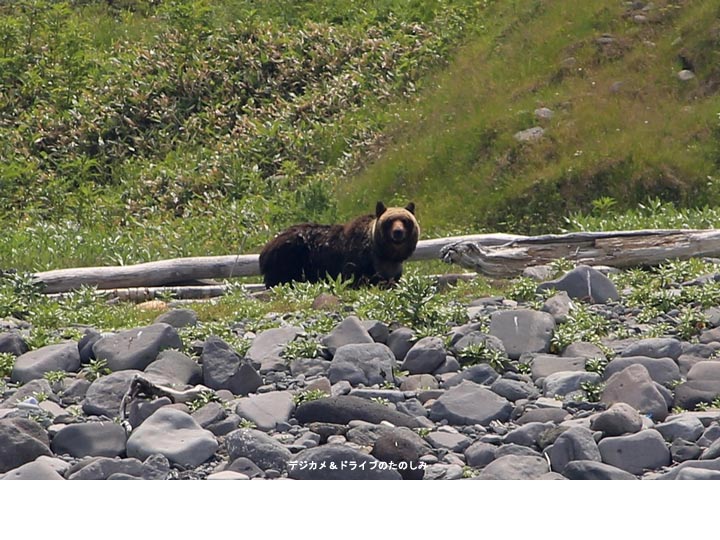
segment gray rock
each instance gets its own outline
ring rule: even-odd
[[[387,344],[388,339],[390,331],[387,325],[379,321],[375,320],[366,320],[361,322],[363,327],[373,339],[375,342],[380,343]]]
[[[498,337],[486,334],[477,330],[473,330],[463,335],[452,344],[452,351],[459,356],[465,348],[475,345],[482,345],[492,350],[500,352],[503,356],[507,356],[505,348],[502,342]]]
[[[358,388],[350,391],[348,395],[359,397],[370,400],[375,399],[387,400],[388,401],[395,404],[405,401],[407,395],[404,391],[380,388],[382,389],[370,388]]]
[[[707,426],[703,434],[696,442],[701,446],[706,447],[713,443],[716,440],[720,438],[720,427],[717,423],[713,423]]]
[[[376,342],[356,316],[349,316],[341,322],[327,335],[321,339],[321,344],[327,348],[331,355],[335,355],[335,353],[341,346],[352,344],[370,344]]]
[[[128,421],[133,429],[137,427],[160,408],[172,404],[172,401],[167,397],[162,397],[148,401],[140,399],[135,399],[130,403],[129,408]]]
[[[545,281],[550,279],[555,275],[555,271],[551,265],[534,265],[536,266],[525,267],[523,270],[522,275],[540,282]]]
[[[647,370],[652,380],[663,385],[667,385],[672,382],[680,379],[680,372],[678,366],[675,361],[668,357],[626,356],[616,358],[609,362],[604,372],[604,376],[606,379],[615,374],[634,364],[639,364],[644,366]]]
[[[502,440],[504,444],[515,444],[530,447],[536,446],[539,437],[543,433],[554,426],[554,422],[528,422],[509,432]]]
[[[597,358],[605,358],[604,352],[595,343],[581,342],[574,342],[569,345],[562,351],[561,356],[564,357],[580,357],[588,359]]]
[[[694,72],[690,70],[685,69],[683,70],[682,70],[677,73],[677,77],[680,81],[685,82],[689,81],[695,78],[695,76]]]
[[[5,408],[11,408],[31,397],[39,393],[48,395],[50,400],[51,399],[57,400],[57,396],[53,392],[49,382],[45,379],[35,379],[18,388],[17,391],[0,404],[0,409]]]
[[[403,479],[410,480],[418,480],[423,478],[424,470],[419,466],[420,458],[426,451],[426,444],[415,434],[404,428],[392,429],[392,428],[383,432],[376,440],[373,445],[371,455],[377,459],[384,462],[404,463],[408,466],[398,470]]]
[[[242,428],[234,431],[227,435],[225,443],[231,461],[241,458],[247,458],[258,467],[263,470],[274,469],[282,472],[287,469],[287,464],[292,458],[291,452],[277,440],[258,430]]]
[[[691,416],[680,415],[672,419],[663,423],[657,424],[654,427],[663,437],[666,441],[671,442],[677,439],[682,439],[689,442],[697,441],[704,431],[704,425],[697,417]]]
[[[670,480],[677,479],[681,472],[689,468],[720,472],[720,458],[716,458],[711,460],[692,460],[686,461],[675,466],[665,473],[664,473],[653,478],[660,480]]]
[[[245,361],[233,350],[231,346],[217,336],[210,336],[205,342],[200,360],[202,364],[203,384],[214,390],[227,389],[235,395],[243,396],[254,392],[264,383],[261,377],[249,361]]]
[[[287,365],[285,360],[281,355],[286,345],[298,337],[303,331],[300,327],[288,326],[290,327],[275,328],[263,331],[256,336],[246,354],[246,358],[255,364],[259,364],[259,372],[262,374],[272,371],[283,371],[287,369]]]
[[[518,310],[496,311],[491,317],[489,334],[501,340],[509,358],[515,360],[525,353],[548,352],[555,326],[554,318],[547,313],[526,309]]]
[[[127,456],[142,459],[158,453],[163,455],[173,462],[185,466],[197,466],[205,462],[214,454],[218,447],[218,443],[213,434],[199,426],[189,414],[169,407],[164,407],[155,412],[140,426],[132,432],[127,442]]]
[[[569,463],[577,460],[586,461],[601,461],[601,454],[590,430],[586,428],[577,426],[570,428],[558,436],[554,443],[545,449],[545,451],[550,460],[552,470],[561,474]]]
[[[36,461],[32,461],[10,471],[0,477],[0,480],[65,480],[53,467],[46,463]]]
[[[414,332],[410,329],[403,326],[392,331],[389,335],[387,342],[388,347],[389,347],[398,361],[403,361],[407,353],[412,347],[415,341],[415,337]]]
[[[164,480],[168,479],[170,473],[171,465],[168,459],[164,456],[160,454],[155,454],[148,457],[142,464],[140,472],[140,478],[144,480]]]
[[[48,436],[44,429],[34,421],[23,418],[1,418],[0,423],[0,473],[5,473],[33,461],[40,456],[47,456],[51,455]]]
[[[700,335],[698,339],[701,344],[710,344],[720,342],[720,328],[711,328],[713,329],[704,330]]]
[[[606,410],[596,415],[591,421],[591,429],[602,432],[607,436],[618,436],[630,433],[635,433],[641,430],[643,425],[643,421],[641,415],[632,407],[625,403],[620,402],[615,403]]]
[[[456,386],[466,381],[469,381],[481,385],[490,385],[496,381],[500,376],[489,364],[481,363],[464,369],[455,375],[446,380],[442,385],[442,387],[448,389]]]
[[[240,457],[232,461],[224,470],[240,473],[250,478],[262,477],[264,473],[258,466],[249,459],[244,457]]]
[[[87,391],[86,396],[82,403],[82,408],[85,414],[90,415],[105,416],[109,418],[119,417],[121,401],[127,392],[133,379],[137,375],[142,375],[142,372],[134,370],[125,370],[101,377],[95,380],[90,386]]]
[[[645,430],[634,434],[618,437],[608,437],[601,440],[598,445],[603,462],[612,465],[635,475],[641,475],[647,470],[653,470],[670,464],[670,451],[661,434],[654,430]]]
[[[560,291],[560,292],[547,299],[542,306],[541,311],[548,313],[553,316],[553,318],[557,324],[563,323],[566,321],[571,309],[573,305],[573,303],[566,291]]]
[[[439,386],[437,379],[433,376],[428,374],[420,374],[416,375],[409,375],[403,379],[400,385],[400,391],[412,391],[432,389],[437,389]]]
[[[720,471],[715,471],[691,467],[681,470],[675,478],[677,480],[720,480]]]
[[[694,409],[700,402],[711,403],[716,397],[720,396],[720,380],[689,380],[675,387],[674,401],[672,406],[684,409]]]
[[[565,396],[577,394],[582,394],[581,386],[586,383],[593,384],[599,384],[602,379],[599,374],[591,372],[557,372],[547,376],[543,382],[543,394],[548,397],[559,396]]]
[[[307,378],[314,377],[322,375],[326,375],[332,362],[319,358],[314,358],[312,359],[297,359],[291,362],[290,367],[291,375],[296,378],[300,375],[304,375]]]
[[[531,377],[536,381],[541,378],[544,378],[555,373],[573,371],[580,372],[585,371],[585,367],[587,360],[585,357],[574,357],[560,356],[545,354],[532,355],[531,366]]]
[[[591,267],[583,265],[579,265],[558,280],[550,281],[541,284],[537,287],[538,292],[549,289],[554,289],[558,291],[565,291],[573,299],[587,300],[594,304],[605,303],[611,300],[616,300],[620,297],[614,284],[607,276]]]
[[[443,342],[440,338],[428,336],[421,339],[408,351],[400,368],[402,370],[407,371],[411,374],[429,374],[434,372],[445,361],[446,353]]]
[[[397,480],[403,479],[398,470],[393,470],[387,462],[380,461],[369,455],[344,445],[334,444],[328,444],[322,446],[301,451],[288,464],[288,475],[290,479],[305,480]],[[351,467],[354,462],[355,468]]]
[[[194,386],[203,382],[202,368],[195,361],[185,354],[179,351],[173,350],[166,350],[159,353],[157,359],[147,366],[144,371],[152,380],[168,386],[183,387],[186,385]]]
[[[102,338],[102,334],[92,329],[86,328],[84,333],[78,344],[78,348],[81,360],[81,364],[87,364],[92,360],[96,360],[93,348],[96,342]]]
[[[80,357],[76,342],[67,342],[54,345],[50,345],[28,352],[17,357],[10,377],[10,381],[24,384],[36,379],[42,378],[46,372],[60,370],[68,372],[76,372],[80,367]]]
[[[143,370],[156,359],[161,351],[167,349],[182,349],[182,341],[176,330],[172,326],[162,323],[134,329],[103,337],[94,343],[93,350],[96,359],[103,359],[107,361],[107,366],[111,371],[136,370]]]
[[[434,431],[426,436],[426,440],[430,443],[433,448],[440,449],[446,449],[455,452],[462,452],[471,445],[472,441],[466,436],[459,433],[455,433],[440,431]]]
[[[523,399],[530,399],[538,397],[538,389],[533,385],[526,382],[504,378],[502,378],[497,380],[491,385],[490,390],[495,393],[504,398],[514,402]]]
[[[334,384],[342,380],[348,381],[352,385],[362,384],[368,386],[393,381],[393,368],[395,364],[395,358],[392,352],[386,345],[373,342],[367,345],[357,344],[343,345],[336,350],[328,374],[330,381]]]
[[[506,455],[495,460],[484,468],[476,478],[479,480],[531,480],[538,479],[545,474],[550,472],[547,461],[541,457],[517,455]]]
[[[596,461],[577,460],[569,463],[562,472],[563,476],[571,480],[637,480],[635,476],[623,470],[608,464]]]
[[[485,426],[489,425],[491,421],[496,420],[503,422],[508,420],[513,408],[510,402],[487,389],[467,380],[450,389],[434,402],[431,408],[429,418],[434,421],[446,420],[453,425],[465,425],[480,424]]]
[[[498,447],[492,444],[479,441],[474,443],[465,450],[464,453],[465,460],[468,466],[478,468],[484,467],[495,460],[496,454]]]
[[[690,369],[687,374],[687,381],[700,380],[720,380],[720,361],[714,360],[706,360],[695,363]]]
[[[540,119],[547,120],[552,119],[554,115],[554,111],[546,107],[542,107],[534,110],[534,116]]]
[[[214,423],[222,420],[227,417],[227,413],[223,405],[217,402],[210,402],[190,414],[192,417],[201,427],[205,428]]]
[[[621,402],[626,403],[642,414],[651,416],[655,421],[663,421],[667,417],[668,411],[667,402],[651,378],[646,368],[639,364],[634,364],[608,378],[600,400],[607,405],[611,405]]]
[[[386,421],[396,426],[413,427],[421,427],[419,420],[413,417],[398,412],[378,403],[354,396],[335,396],[302,403],[295,410],[295,418],[302,424],[317,422],[346,425],[353,420],[362,420],[370,423],[377,424]]]
[[[133,458],[126,459],[102,457],[99,458],[95,457],[81,461],[70,469],[67,478],[70,480],[104,480],[115,474],[123,474],[133,476],[140,477],[143,471],[143,464],[140,460]]]
[[[124,428],[119,424],[112,422],[88,422],[68,425],[55,434],[51,443],[51,449],[56,455],[67,454],[75,458],[91,456],[114,457],[124,455],[126,448],[126,434]]]
[[[295,407],[292,393],[285,391],[276,391],[256,395],[238,400],[235,411],[240,417],[252,421],[260,431],[268,431],[275,430],[278,423],[288,421]]]
[[[428,417],[428,412],[419,400],[415,398],[412,398],[397,404],[397,410],[402,413],[415,417]]]
[[[671,458],[673,462],[681,463],[690,460],[695,460],[699,458],[703,451],[701,447],[696,444],[679,438],[675,438],[670,446]]]
[[[630,344],[621,354],[622,357],[636,357],[665,358],[671,358],[676,361],[682,353],[682,345],[680,341],[674,338],[649,338],[642,339]]]
[[[701,460],[710,460],[715,459],[720,457],[720,439],[717,439],[708,447],[703,451],[700,457]]]
[[[542,127],[536,126],[515,133],[513,136],[518,142],[531,142],[536,141],[542,138],[545,131]]]
[[[29,348],[27,344],[20,334],[16,332],[2,332],[0,335],[0,353],[8,353],[17,357],[29,351]]]
[[[570,415],[565,409],[559,408],[536,408],[527,410],[515,421],[519,425],[523,425],[532,422],[542,422],[540,423],[548,422],[559,423],[565,420]]]
[[[173,309],[160,315],[154,320],[154,324],[160,323],[164,323],[178,329],[190,326],[196,326],[198,319],[196,312],[190,309],[183,309],[179,308],[177,309]]]

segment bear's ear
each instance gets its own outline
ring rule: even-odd
[[[375,211],[376,218],[379,218],[386,210],[387,209],[383,202],[379,201],[378,201],[376,205],[376,213]]]
[[[411,202],[404,208],[412,214],[414,215],[415,213],[415,206],[414,202]]]

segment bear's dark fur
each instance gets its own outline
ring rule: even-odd
[[[420,230],[414,214],[415,204],[410,202],[405,208],[395,207],[386,208],[382,202],[377,202],[376,213],[359,217],[345,224],[325,225],[306,223],[293,226],[282,232],[266,244],[260,255],[259,262],[265,285],[269,287],[293,281],[317,282],[328,277],[334,279],[341,275],[343,280],[352,280],[354,285],[367,284],[391,284],[398,280],[402,273],[402,263],[411,256],[416,247]]]

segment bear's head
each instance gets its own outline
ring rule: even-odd
[[[419,225],[414,214],[416,206],[411,201],[406,207],[386,207],[382,202],[378,202],[376,206],[373,240],[375,247],[382,257],[388,260],[400,262],[410,257],[416,248],[420,232]]]

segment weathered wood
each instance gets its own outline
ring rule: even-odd
[[[120,289],[140,287],[144,288],[183,284],[193,280],[204,279],[222,279],[235,277],[260,275],[258,259],[258,254],[179,258],[124,266],[111,266],[76,268],[40,272],[36,274],[37,281],[44,283],[44,292],[49,294],[64,292],[77,289],[84,285],[97,287],[101,289]],[[411,260],[428,260],[439,259],[441,250],[444,246],[463,240],[471,240],[482,245],[498,245],[522,237],[504,234],[486,234],[433,239],[420,241]]]
[[[527,237],[496,246],[489,246],[471,241],[461,241],[442,248],[442,259],[493,277],[511,277],[521,274],[525,267],[549,263],[560,258],[565,258],[579,264],[612,266],[622,268],[637,266],[651,266],[675,259],[687,259],[693,257],[720,257],[720,230],[715,229],[699,230],[652,230],[589,232]]]

